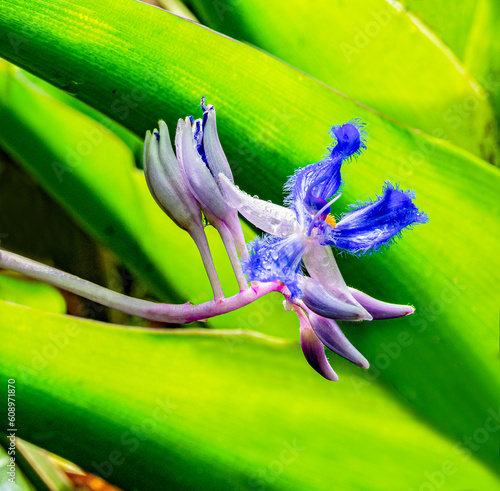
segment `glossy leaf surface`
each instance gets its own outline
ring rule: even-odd
[[[343,489],[395,490],[418,487],[435,479],[444,479],[442,489],[450,490],[465,486],[493,489],[500,483],[469,451],[433,432],[399,404],[381,387],[372,386],[360,392],[354,386],[350,369],[346,367],[344,384],[331,384],[321,379],[305,365],[298,344],[251,333],[198,330],[143,331],[42,313],[0,302],[0,333],[16,329],[12,349],[1,359],[0,370],[1,377],[15,377],[18,391],[24,394],[17,407],[18,418],[24,422],[19,435],[68,457],[88,470],[98,473],[127,490],[139,487],[143,489],[286,489],[331,490],[332,480]],[[230,350],[226,339],[236,336],[241,340]]]
[[[454,441],[475,433],[498,404],[497,336],[496,297],[498,281],[497,249],[494,239],[498,232],[498,171],[463,150],[414,132],[361,107],[320,83],[258,51],[179,18],[135,2],[117,2],[111,5],[90,1],[70,4],[14,1],[0,13],[1,54],[96,107],[141,135],[163,117],[172,128],[176,118],[195,112],[200,93],[217,106],[221,140],[232,164],[237,183],[247,191],[281,203],[281,185],[297,166],[319,160],[330,141],[326,134],[329,125],[360,117],[368,123],[369,149],[363,157],[345,168],[346,190],[334,213],[342,213],[350,203],[381,191],[383,180],[390,179],[416,191],[418,205],[430,215],[430,223],[407,234],[401,242],[388,251],[372,257],[342,259],[341,268],[348,283],[386,301],[415,304],[418,312],[413,318],[345,328],[348,335],[372,362],[374,369],[370,380],[355,376],[365,390],[375,390],[372,380],[383,382],[425,419]],[[169,249],[176,260],[163,267],[159,252],[165,243],[149,237],[146,258],[153,268],[146,276],[157,291],[165,292],[165,275],[182,275],[185,241],[178,244],[180,251]],[[254,315],[250,326],[265,332],[276,327],[267,318],[267,311],[277,312],[276,303]],[[487,438],[474,455],[496,467],[494,438]],[[116,186],[116,180],[101,187],[109,208],[117,204],[109,190]],[[283,317],[281,332],[296,332],[288,317]],[[246,321],[239,313],[225,321],[238,327]],[[8,34],[25,35],[16,50]],[[193,281],[187,297],[193,301],[199,286]],[[129,223],[128,214],[116,214],[117,223]],[[392,342],[399,346],[399,354],[388,354]],[[57,26],[68,22],[72,28],[62,32]],[[147,210],[140,217],[159,213]],[[119,179],[127,179],[128,166]],[[133,201],[136,209],[143,198]],[[146,239],[135,237],[131,243]]]

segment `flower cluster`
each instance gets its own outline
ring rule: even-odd
[[[330,132],[334,142],[322,160],[298,169],[285,185],[286,192],[285,207],[252,197],[235,186],[229,165],[218,139],[214,107],[206,104],[203,97],[201,104],[204,118],[195,120],[191,117],[179,121],[175,142],[178,157],[173,154],[165,123],[160,121],[160,131],[147,134],[145,144],[145,174],[150,189],[157,202],[178,225],[188,231],[198,245],[217,300],[224,301],[203,230],[202,211],[206,219],[217,228],[224,242],[242,291],[249,287],[242,272],[256,290],[261,284],[273,282],[280,286],[274,290],[284,294],[286,307],[296,312],[300,320],[301,344],[306,358],[313,368],[329,380],[339,379],[327,361],[323,345],[361,367],[368,368],[368,361],[351,345],[335,321],[357,321],[397,317],[410,314],[415,310],[410,306],[387,304],[347,286],[337,266],[331,246],[357,255],[373,252],[390,243],[406,228],[427,221],[427,216],[414,205],[414,194],[386,182],[381,195],[369,202],[353,205],[337,222],[331,213],[331,206],[340,197],[341,165],[366,149],[364,127],[356,121],[333,127]],[[248,250],[244,247],[242,230],[238,218],[238,212],[267,234],[250,242]]]
[[[414,205],[414,194],[386,182],[381,195],[372,201],[355,205],[337,221],[331,214],[331,207],[340,195],[342,164],[366,149],[363,126],[355,121],[332,127],[331,132],[334,142],[323,160],[298,169],[285,185],[286,192],[285,207],[252,197],[235,186],[230,168],[217,134],[215,109],[202,98],[203,117],[195,120],[192,116],[179,120],[175,139],[176,155],[171,145],[167,125],[159,121],[159,131],[147,132],[144,145],[144,168],[147,184],[155,201],[175,223],[190,234],[198,248],[214,293],[214,299],[201,304],[165,304],[129,297],[8,251],[0,250],[0,266],[52,284],[106,306],[148,319],[168,323],[187,323],[203,320],[241,308],[272,292],[278,292],[285,296],[285,309],[294,311],[299,316],[301,345],[306,359],[315,370],[329,380],[339,380],[326,357],[324,346],[361,367],[369,368],[368,362],[345,337],[336,321],[356,321],[400,317],[413,313],[413,307],[382,302],[346,285],[334,258],[332,247],[355,254],[371,253],[392,242],[404,229],[427,221],[427,216]],[[213,225],[221,236],[241,291],[225,299],[214,265],[204,228],[208,222]],[[250,243],[247,251],[238,212],[267,234]]]
[[[245,290],[248,286],[240,267],[238,253],[243,257],[247,256],[244,238],[237,211],[224,196],[219,176],[223,176],[228,182],[233,183],[232,173],[217,134],[215,109],[202,98],[201,105],[204,112],[202,120],[187,117],[178,121],[175,139],[176,156],[173,151],[169,136],[168,128],[164,121],[159,121],[159,131],[147,132],[144,147],[144,173],[151,193],[158,204],[177,225],[189,233],[198,247],[216,299],[225,298],[213,262],[204,229],[202,214],[218,231],[226,248],[241,289]]]
[[[410,191],[403,191],[387,182],[381,196],[370,202],[355,205],[337,222],[331,214],[331,205],[340,197],[341,165],[366,148],[363,127],[355,121],[331,128],[331,135],[336,141],[323,160],[298,169],[285,185],[288,195],[285,200],[286,207],[273,205],[248,195],[221,176],[222,184],[233,204],[245,218],[268,234],[250,243],[250,257],[243,261],[243,270],[250,281],[268,282],[278,280],[286,285],[290,293],[289,302],[301,321],[301,341],[305,356],[313,367],[328,379],[336,380],[337,376],[326,361],[322,344],[360,366],[368,369],[368,361],[349,343],[334,320],[355,321],[397,317],[413,313],[413,307],[386,304],[347,286],[338,268],[330,246],[355,254],[370,253],[392,242],[405,228],[427,221],[427,216],[413,204],[414,194]],[[302,264],[307,270],[307,275],[302,273]]]

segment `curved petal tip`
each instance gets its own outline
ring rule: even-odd
[[[320,316],[342,321],[354,321],[371,320],[371,317],[365,309],[360,306],[355,305],[346,302],[342,299],[337,298],[318,282],[312,278],[305,276],[298,276],[299,285],[303,293],[302,299],[307,307]]]
[[[299,317],[300,323],[300,337],[302,350],[307,361],[312,368],[326,379],[332,381],[337,381],[340,379],[331,366],[326,356],[323,344],[313,330],[305,313],[299,308],[295,306],[294,310]]]
[[[378,300],[356,289],[349,287],[350,292],[357,302],[375,319],[387,319],[401,317],[410,315],[415,312],[415,308],[411,306],[405,305],[392,304]]]
[[[369,363],[365,357],[356,349],[344,335],[339,327],[333,319],[325,318],[318,315],[313,312],[308,312],[310,324],[316,335],[323,344],[328,348],[349,361],[362,368],[367,369],[369,368]]]

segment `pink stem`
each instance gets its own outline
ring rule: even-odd
[[[127,296],[113,291],[41,263],[29,259],[11,252],[0,250],[0,266],[46,282],[106,306],[117,309],[123,312],[141,317],[146,319],[169,323],[177,323],[181,324],[208,319],[243,307],[271,292],[281,292],[286,288],[281,282],[277,281],[266,283],[253,283],[251,287],[229,298],[216,299],[200,304],[194,305],[189,303],[183,304],[164,304],[147,301]]]

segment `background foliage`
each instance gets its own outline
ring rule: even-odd
[[[0,330],[12,340],[0,363],[2,378],[17,378],[19,436],[70,459],[125,489],[353,489],[495,489],[498,485],[498,424],[500,420],[497,317],[498,293],[498,98],[500,79],[495,32],[499,25],[495,1],[466,1],[458,8],[443,0],[425,8],[420,2],[363,1],[362,6],[338,1],[292,2],[192,1],[189,5],[202,23],[245,44],[155,7],[128,0],[114,2],[13,0],[0,11],[0,130],[0,142],[5,152],[0,170],[0,229],[3,246],[120,291],[168,302],[207,301],[210,289],[194,246],[155,206],[140,171],[141,138],[161,117],[173,129],[177,118],[200,112],[197,104],[202,93],[217,107],[219,133],[239,185],[252,194],[281,203],[283,183],[296,167],[319,160],[329,142],[329,126],[359,117],[368,124],[368,151],[345,169],[346,186],[337,210],[379,192],[385,179],[416,190],[418,205],[430,215],[430,223],[407,233],[397,245],[379,254],[363,258],[339,257],[339,263],[347,283],[388,301],[414,304],[418,310],[411,318],[343,326],[347,335],[372,363],[367,373],[334,359],[342,380],[335,385],[319,379],[301,357],[296,319],[282,310],[280,298],[265,298],[251,306],[195,328],[156,330],[126,329],[62,315],[66,312],[128,325],[142,322],[66,295],[66,307],[58,291],[5,274],[0,277]],[[209,234],[226,293],[237,291],[217,236]]]

